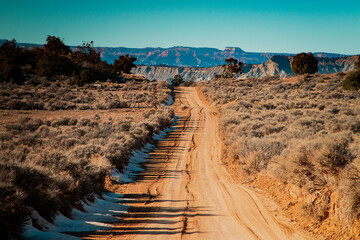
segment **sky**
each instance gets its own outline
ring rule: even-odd
[[[221,1],[203,0],[160,1],[140,0],[135,1],[129,0],[96,1],[70,0],[54,1],[32,0],[0,0],[0,39],[15,39],[19,42],[34,43],[45,43],[47,35],[52,35],[62,38],[67,45],[79,45],[84,41],[94,41],[95,46],[144,48],[142,47],[170,47],[175,46],[208,47],[223,49],[228,46],[239,47],[248,52],[264,52],[287,53],[312,52],[326,52],[348,54],[360,54],[360,0],[327,1],[305,0],[300,1],[288,0],[259,1],[225,0]]]

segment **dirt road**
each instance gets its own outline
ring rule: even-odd
[[[113,184],[112,190],[122,194],[129,199],[124,202],[131,206],[129,214],[121,216],[123,220],[119,222],[113,230],[95,232],[83,237],[89,239],[218,239],[307,239],[302,233],[293,229],[290,224],[280,223],[264,206],[257,194],[234,182],[221,163],[221,144],[218,134],[218,120],[216,111],[201,101],[194,88],[179,88],[176,94],[176,100],[173,106],[179,118],[175,131],[171,132],[165,140],[158,143],[156,150],[152,152],[149,160],[145,165],[146,169],[135,183],[118,186]]]

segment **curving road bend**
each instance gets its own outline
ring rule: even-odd
[[[122,220],[115,224],[115,228],[111,230],[88,233],[80,236],[86,239],[204,239],[247,239],[311,239],[302,232],[276,220],[264,206],[256,193],[234,182],[224,167],[221,163],[221,144],[218,134],[218,120],[217,111],[203,103],[194,88],[178,88],[176,94],[176,100],[173,106],[176,113],[180,118],[176,126],[176,130],[170,133],[165,140],[158,143],[156,149],[151,154],[149,160],[145,165],[146,169],[135,183],[118,186],[112,186],[112,190],[125,195],[125,204],[131,206],[129,213],[121,216]]]

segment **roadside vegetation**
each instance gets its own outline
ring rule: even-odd
[[[111,171],[115,168],[121,171],[127,164],[132,150],[139,149],[152,139],[153,134],[172,125],[174,114],[172,109],[163,105],[169,100],[171,86],[165,81],[151,82],[128,74],[136,59],[128,56],[120,57],[114,67],[100,60],[99,54],[92,49],[92,44],[83,44],[78,51],[73,52],[56,37],[49,36],[43,49],[24,50],[17,47],[14,41],[5,43],[0,49],[0,122],[0,239],[21,239],[21,233],[24,226],[30,219],[34,210],[51,223],[59,212],[70,218],[72,208],[77,206],[78,200],[83,200],[93,193],[101,195],[105,191],[104,186],[105,181],[111,179]]]
[[[269,77],[261,79],[238,80],[226,78],[216,78],[212,81],[199,83],[198,87],[207,100],[220,109],[220,128],[225,145],[224,160],[235,169],[238,175],[242,172],[243,180],[252,176],[256,178],[260,174],[268,174],[284,184],[291,184],[310,197],[298,197],[285,208],[300,207],[303,216],[314,223],[306,227],[311,231],[319,227],[329,218],[334,219],[334,215],[344,228],[349,230],[360,218],[360,93],[356,91],[346,91],[342,88],[345,79],[353,74],[338,73],[330,75],[310,74],[283,80],[278,77]],[[331,235],[335,233],[329,230],[326,234],[330,236],[340,236],[343,232]]]

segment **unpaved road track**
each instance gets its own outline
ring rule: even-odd
[[[160,141],[145,165],[146,169],[135,183],[111,186],[113,191],[124,194],[127,199],[124,203],[131,206],[129,214],[123,215],[121,220],[113,230],[103,231],[82,234],[79,236],[88,239],[217,239],[308,239],[303,233],[293,229],[289,224],[279,223],[268,211],[259,199],[256,193],[234,182],[224,167],[221,163],[221,144],[218,134],[218,119],[216,111],[202,102],[194,88],[178,88],[174,108],[180,118],[176,126],[176,130],[170,133],[165,141]]]

